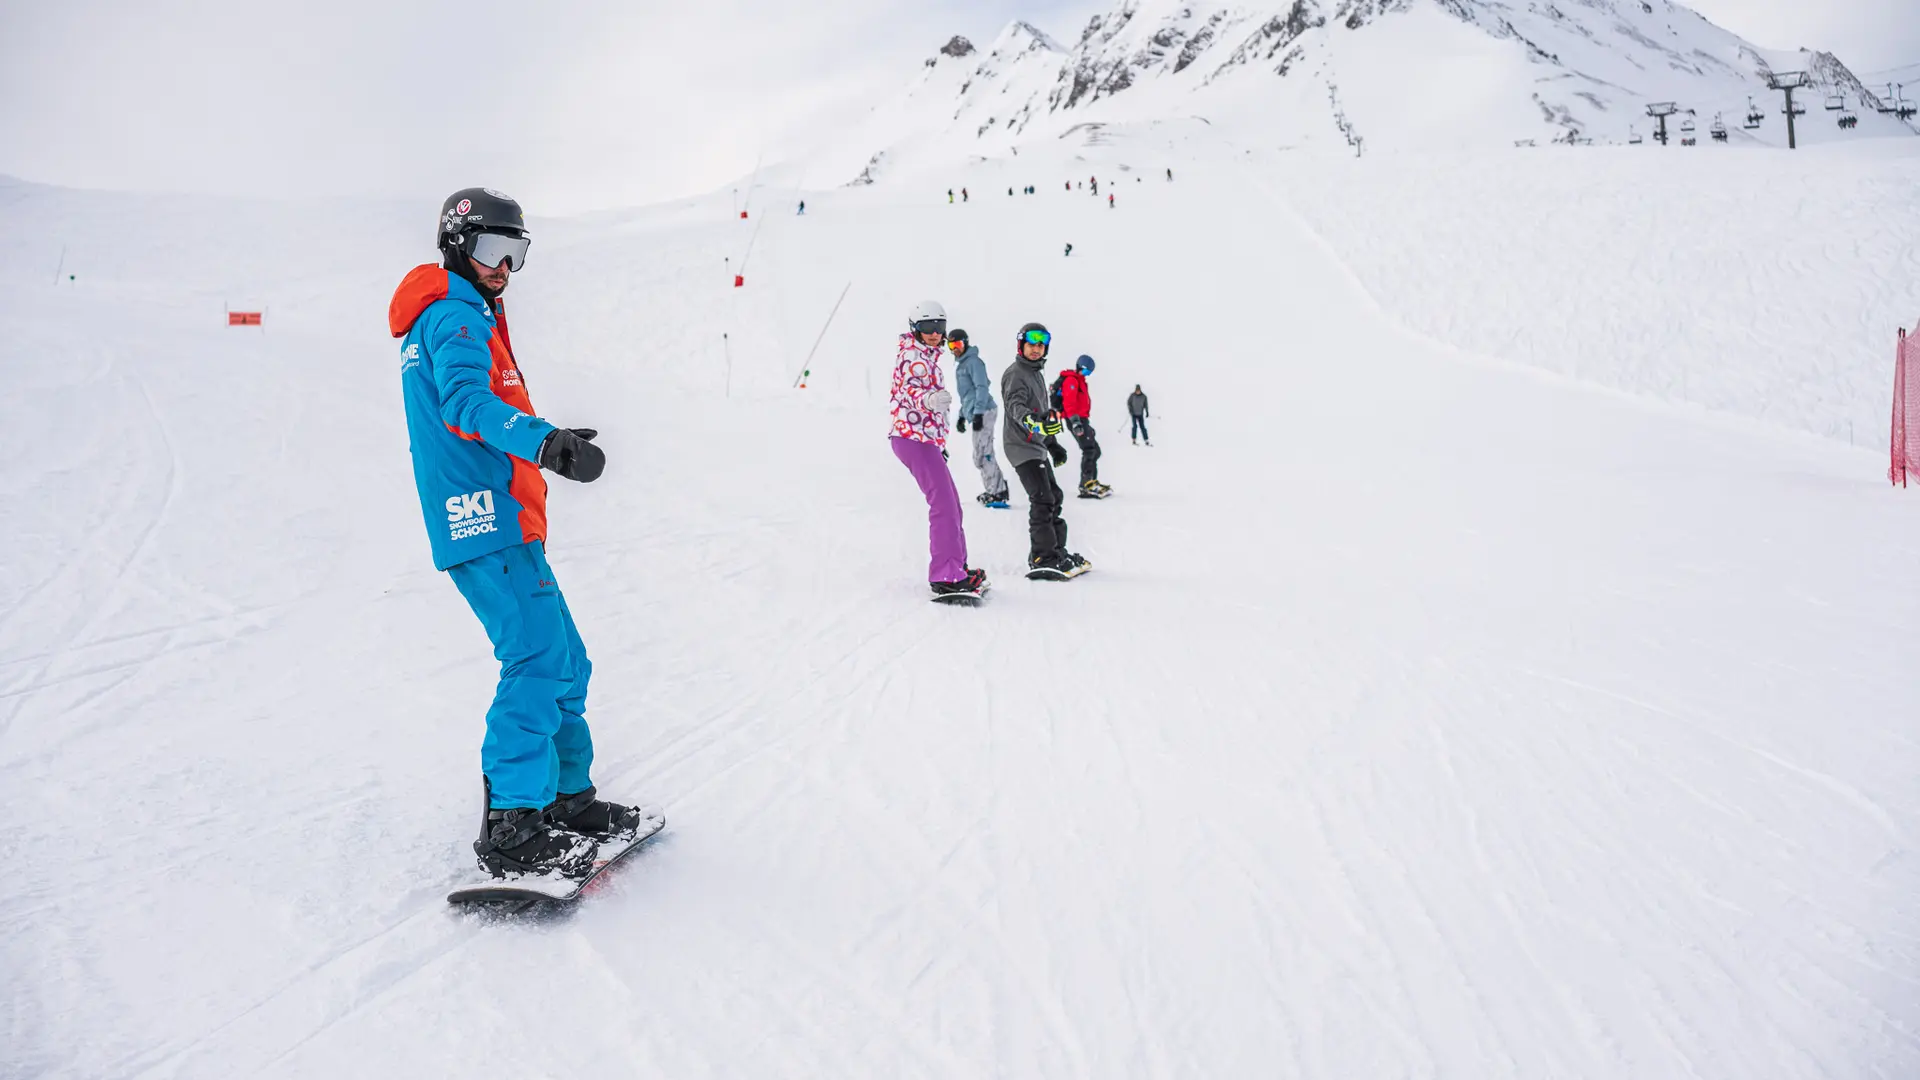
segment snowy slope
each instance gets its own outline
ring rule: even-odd
[[[900,99],[879,105],[863,126],[836,139],[820,158],[827,174],[853,176],[850,160],[864,146],[865,181],[946,159],[926,149],[1005,157],[1021,147],[1087,130],[1089,125],[1202,118],[1253,145],[1398,150],[1578,141],[1619,142],[1651,134],[1646,105],[1673,101],[1682,111],[1672,128],[1691,121],[1702,144],[1716,121],[1729,130],[1729,144],[1786,145],[1781,98],[1766,87],[1773,71],[1807,71],[1815,83],[1798,101],[1811,109],[1797,132],[1803,145],[1916,133],[1911,125],[1880,112],[1887,93],[1866,87],[1831,53],[1770,51],[1757,47],[1670,0],[1603,0],[1518,4],[1495,0],[1299,0],[1248,4],[1165,0],[1119,0],[1111,11],[1092,18],[1077,43],[1065,49],[1025,23],[1014,23],[985,51],[948,46],[930,58]],[[1843,131],[1823,106],[1838,94],[1859,125]],[[1750,130],[1745,119],[1756,110],[1763,120]]]
[[[78,1076],[1908,1076],[1920,1065],[1912,935],[1919,764],[1909,719],[1916,680],[1894,656],[1920,623],[1898,568],[1911,564],[1920,502],[1887,492],[1873,452],[1479,362],[1429,338],[1417,314],[1447,279],[1381,276],[1367,258],[1400,227],[1361,208],[1420,195],[1420,174],[1336,173],[1317,190],[1281,164],[1144,125],[1136,139],[953,167],[975,198],[962,206],[884,185],[810,193],[804,219],[772,204],[740,223],[726,196],[572,221],[545,221],[514,294],[515,342],[543,413],[601,429],[612,463],[600,484],[554,488],[552,557],[593,654],[600,784],[668,807],[669,833],[568,923],[487,927],[444,909],[478,810],[474,755],[493,674],[484,639],[419,535],[383,310],[427,215],[369,206],[308,239],[315,209],[0,188],[0,217],[21,245],[0,271],[0,364],[12,377],[0,424],[15,533],[0,584],[0,769],[13,805],[0,951],[1,1074]],[[902,309],[938,295],[999,366],[1020,321],[1047,320],[1063,357],[1090,351],[1113,500],[1069,503],[1074,543],[1099,569],[1064,587],[1022,581],[1022,514],[968,511],[972,558],[1000,583],[979,611],[924,603],[924,509],[883,443],[882,382]],[[1745,292],[1679,276],[1669,287],[1739,319],[1778,304],[1790,283],[1761,274]],[[1540,151],[1584,204],[1636,205],[1635,178]],[[1155,448],[1129,447],[1114,417],[1133,382],[1153,395]],[[1049,181],[1086,168],[1122,179],[1115,211]],[[242,289],[271,311],[263,331],[221,327],[219,299]],[[802,393],[789,388],[835,297],[852,282]],[[1816,270],[1855,283],[1882,270],[1830,246]],[[1470,174],[1494,201],[1542,180],[1490,167]],[[1340,248],[1304,203],[1346,199]],[[1452,294],[1459,324],[1483,306],[1470,276]],[[753,237],[747,289],[725,278]],[[1647,238],[1625,229],[1590,242],[1636,249]],[[49,282],[63,244],[76,281]],[[1040,195],[1003,194],[1030,173]]]

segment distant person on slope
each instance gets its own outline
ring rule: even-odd
[[[1127,404],[1132,423],[1131,438],[1137,444],[1142,441],[1151,446],[1150,437],[1147,432],[1148,398],[1137,383],[1127,400]]]
[[[519,203],[489,188],[456,191],[442,206],[437,236],[444,263],[420,265],[405,276],[389,306],[390,331],[403,340],[400,372],[414,474],[436,568],[447,572],[485,628],[502,668],[480,753],[488,812],[475,851],[481,867],[497,878],[513,872],[585,875],[592,867],[598,841],[630,837],[643,821],[639,811],[598,799],[589,774],[594,748],[584,715],[591,665],[545,553],[547,488],[541,468],[583,483],[599,478],[606,462],[590,428],[564,429],[535,415],[513,351],[501,299],[511,274],[523,268],[530,240]]]
[[[1031,579],[1065,580],[1091,569],[1088,561],[1067,550],[1067,527],[1062,516],[1063,495],[1052,471],[1068,457],[1056,436],[1065,428],[1058,412],[1050,406],[1043,371],[1051,336],[1044,324],[1027,323],[1016,338],[1016,358],[1003,373],[1001,387],[1006,419],[1003,425],[1003,447],[1007,461],[1013,465],[1028,496],[1030,541],[1027,577]]]
[[[998,409],[991,392],[991,383],[978,349],[972,346],[965,330],[955,329],[948,334],[947,343],[956,356],[956,382],[960,396],[960,410],[955,429],[965,433],[972,424],[972,460],[982,479],[984,492],[976,498],[984,505],[995,508],[1008,508],[1009,484],[996,462],[993,450],[998,423]]]
[[[1095,363],[1090,356],[1080,355],[1074,368],[1060,372],[1053,386],[1067,427],[1080,449],[1080,497],[1100,498],[1110,494],[1111,488],[1098,480],[1098,464],[1101,454],[1095,431],[1090,422],[1091,400],[1086,377],[1094,371]]]
[[[983,571],[966,567],[967,552],[958,493],[946,464],[946,414],[953,397],[945,388],[940,366],[941,351],[948,323],[943,306],[934,301],[924,301],[910,308],[907,333],[900,335],[890,389],[891,429],[890,442],[895,456],[908,468],[927,501],[930,543],[929,583],[936,598],[958,594],[978,594],[988,585]]]

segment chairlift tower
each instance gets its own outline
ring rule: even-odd
[[[1793,99],[1793,91],[1805,88],[1811,84],[1806,72],[1769,73],[1768,80],[1769,88],[1784,93],[1789,137],[1789,150],[1797,149],[1795,117],[1804,114],[1804,108],[1797,108]]]
[[[1663,147],[1668,145],[1667,118],[1679,112],[1677,103],[1669,102],[1647,104],[1646,111],[1648,116],[1655,119],[1657,127],[1654,137]]]

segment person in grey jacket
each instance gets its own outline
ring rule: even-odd
[[[1137,443],[1144,440],[1149,447],[1151,443],[1147,430],[1148,400],[1138,383],[1127,399],[1127,406],[1132,422],[1131,438]]]
[[[1020,478],[1029,499],[1029,578],[1068,579],[1091,568],[1085,559],[1066,550],[1067,527],[1061,515],[1063,496],[1052,469],[1066,460],[1068,454],[1056,439],[1065,423],[1052,407],[1042,371],[1050,344],[1050,334],[1042,324],[1027,323],[1016,338],[1018,354],[1002,376],[1001,387],[1006,419],[1002,426],[1005,457]]]
[[[956,357],[955,365],[959,402],[959,412],[955,430],[965,433],[972,424],[972,460],[982,479],[984,492],[976,498],[981,504],[998,508],[1007,508],[1010,486],[994,458],[993,433],[998,424],[998,408],[991,392],[991,384],[983,361],[964,330],[956,329],[949,332],[947,342]]]

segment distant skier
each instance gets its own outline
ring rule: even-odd
[[[1001,385],[1005,416],[1002,439],[1006,460],[1012,464],[1029,498],[1029,578],[1061,580],[1079,575],[1090,568],[1087,560],[1067,550],[1067,527],[1062,516],[1063,494],[1054,477],[1053,468],[1065,462],[1067,455],[1056,439],[1064,427],[1058,412],[1050,407],[1042,371],[1050,345],[1050,334],[1043,324],[1027,323],[1016,338],[1017,356],[1002,375]]]
[[[804,215],[806,211],[806,204],[804,200],[799,200],[797,214],[800,215]]]
[[[949,203],[952,204],[955,202],[955,194],[953,189],[949,189],[947,193],[949,198]]]
[[[1073,190],[1073,186],[1072,182],[1066,182],[1064,186],[1065,190],[1069,192],[1069,193]]]
[[[1166,171],[1166,178],[1169,182],[1173,180],[1173,172],[1169,166]]]
[[[900,335],[890,390],[891,426],[890,442],[895,456],[909,469],[928,504],[930,548],[929,584],[936,598],[957,594],[977,594],[987,586],[985,572],[966,567],[967,553],[958,494],[946,463],[946,414],[953,397],[945,388],[940,366],[940,354],[947,326],[945,310],[937,301],[923,301],[909,309],[909,332]]]
[[[1115,202],[1115,195],[1109,192],[1108,200],[1110,209],[1114,208]]]
[[[1134,389],[1127,399],[1127,405],[1131,420],[1131,438],[1137,444],[1142,441],[1151,446],[1146,423],[1149,414],[1147,397],[1137,383]]]
[[[970,196],[967,189],[963,187],[961,190],[962,202],[966,202],[970,200]]]
[[[984,505],[995,508],[1007,508],[1010,491],[1008,482],[996,462],[992,447],[998,420],[998,409],[991,392],[991,385],[983,360],[964,330],[956,329],[948,334],[948,347],[955,353],[956,383],[960,398],[956,430],[965,433],[972,424],[972,462],[982,477],[983,493],[976,498]]]
[[[1068,241],[1065,245],[1064,255],[1070,257],[1073,249],[1073,244]]]
[[[1074,368],[1060,372],[1054,384],[1058,399],[1057,406],[1064,416],[1067,429],[1073,436],[1080,449],[1080,496],[1090,498],[1101,498],[1110,494],[1111,488],[1098,480],[1098,464],[1101,454],[1095,431],[1090,422],[1091,400],[1086,378],[1095,369],[1095,362],[1090,356],[1082,355],[1077,358]]]
[[[1099,193],[1099,186],[1097,178],[1090,178],[1089,183],[1090,184],[1091,194],[1097,197]]]
[[[443,203],[436,237],[444,262],[418,266],[406,275],[389,304],[389,330],[403,341],[400,373],[414,474],[436,568],[447,572],[487,631],[502,669],[480,749],[486,817],[474,849],[481,867],[497,878],[513,872],[585,875],[593,866],[598,841],[632,837],[642,822],[641,812],[599,799],[588,773],[595,753],[584,711],[592,667],[545,553],[547,488],[541,468],[582,483],[600,477],[606,460],[591,428],[565,429],[535,415],[512,348],[500,296],[524,264],[530,240],[519,203],[489,188],[457,191]]]

